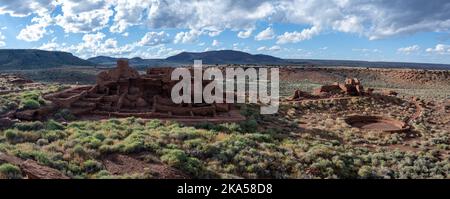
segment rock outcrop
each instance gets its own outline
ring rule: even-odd
[[[343,93],[350,96],[361,96],[365,94],[364,88],[363,87],[360,81],[356,78],[347,78],[344,84],[343,84],[336,82],[334,84],[330,85],[325,85],[313,91],[315,95],[320,95],[324,93],[328,93],[335,94]]]
[[[14,156],[8,155],[0,152],[0,163],[8,163],[16,166],[20,168],[24,176],[29,179],[69,179],[69,177],[68,177],[58,170],[45,166],[38,164],[36,161],[32,160],[23,160]]]

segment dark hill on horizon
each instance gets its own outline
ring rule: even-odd
[[[0,49],[0,70],[12,70],[35,69],[41,69],[58,67],[67,66],[94,66],[95,64],[85,60],[77,57],[68,52],[52,51],[48,51],[32,49]]]
[[[195,52],[183,52],[179,54],[169,57],[165,59],[144,59],[137,57],[130,59],[124,58],[130,61],[130,65],[139,66],[147,66],[152,65],[156,66],[165,65],[175,65],[192,64],[196,60],[201,60],[205,64],[272,64],[285,64],[289,62],[279,58],[267,55],[260,54],[254,55],[247,53],[238,51],[228,50],[221,50],[219,51]],[[99,56],[91,58],[87,60],[95,64],[104,65],[115,65],[115,62],[119,59],[125,59],[123,58],[116,58],[105,56]]]
[[[203,63],[208,64],[284,64],[287,62],[280,58],[275,57],[267,55],[259,54],[254,55],[247,53],[239,51],[229,50],[221,50],[219,51],[195,52],[183,52],[177,55],[172,56],[167,58],[166,61],[178,63],[193,63],[194,60],[202,60]]]

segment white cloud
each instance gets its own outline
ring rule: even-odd
[[[52,41],[51,42],[45,43],[41,45],[38,49],[50,51],[56,51],[64,49],[65,45],[60,45],[59,43]]]
[[[44,44],[38,48],[40,49],[53,50],[58,50],[63,51],[72,52],[81,57],[86,58],[103,55],[108,56],[121,56],[128,55],[134,51],[137,47],[137,42],[120,46],[119,46],[117,41],[113,38],[106,38],[106,34],[99,32],[94,34],[85,34],[82,38],[82,42],[75,45],[66,46],[65,44],[61,45],[54,41]]]
[[[139,49],[129,54],[128,57],[140,57],[145,59],[156,58],[166,58],[180,53],[184,51],[184,50],[175,49],[166,47],[163,43],[162,45],[150,47],[145,49],[146,50],[140,49]]]
[[[277,37],[277,44],[295,43],[299,43],[298,42],[311,39],[312,37],[319,34],[321,29],[316,26],[315,26],[309,29],[305,29],[300,32],[295,31],[293,32],[285,32],[284,34]]]
[[[269,40],[275,38],[275,33],[271,27],[268,27],[268,28],[262,31],[255,36],[255,40],[259,41],[264,40]]]
[[[175,36],[174,43],[188,43],[196,41],[200,35],[218,36],[224,30],[236,31],[239,38],[250,38],[258,22],[298,24],[304,26],[313,27],[305,30],[292,30],[277,37],[277,44],[295,43],[310,39],[322,32],[336,31],[356,34],[371,39],[381,39],[401,35],[408,35],[420,32],[450,32],[450,26],[450,2],[446,0],[435,0],[431,1],[413,0],[406,2],[402,0],[318,0],[314,1],[304,0],[250,0],[246,1],[224,0],[196,1],[179,0],[60,0],[2,0],[0,6],[0,15],[6,14],[15,17],[22,17],[29,16],[37,19],[22,29],[17,38],[27,41],[37,41],[50,32],[53,27],[60,26],[67,33],[95,33],[106,28],[112,32],[121,34],[128,31],[129,27],[140,26],[153,29],[164,28],[184,29]],[[447,53],[444,46],[438,46],[426,50],[431,53]],[[58,15],[45,23],[38,20],[53,15]],[[275,34],[256,36],[260,39],[274,38]],[[105,37],[102,42],[107,42]]]
[[[117,0],[114,2],[115,8],[114,6],[115,15],[113,20],[114,24],[110,28],[111,32],[121,33],[125,31],[128,27],[136,25],[142,25],[145,20],[145,16],[148,11],[152,6],[152,1],[144,0]]]
[[[153,28],[179,28],[204,32],[212,36],[216,36],[225,29],[240,30],[238,37],[245,38],[251,35],[250,27],[255,27],[258,21],[299,24],[314,27],[319,27],[323,30],[330,30],[360,34],[370,39],[380,39],[397,35],[412,34],[418,32],[450,32],[450,14],[449,10],[450,2],[446,0],[435,0],[431,2],[419,0],[411,0],[406,3],[401,0],[382,1],[356,0],[318,0],[314,1],[302,0],[253,0],[245,1],[223,0],[200,1],[174,0],[65,0],[58,1],[49,0],[2,0],[0,7],[0,14],[8,14],[15,17],[22,17],[34,14],[40,17],[54,12],[56,6],[61,6],[61,11],[56,18],[56,24],[62,27],[66,32],[81,33],[92,33],[108,26],[111,32],[124,33],[130,26],[141,25]],[[311,38],[306,35],[300,36],[298,31],[293,37],[300,41],[304,38]]]
[[[215,37],[219,35],[224,31],[222,30],[207,30],[208,35],[211,37]]]
[[[110,17],[113,16],[113,12],[110,8],[111,4],[111,1],[89,0],[66,0],[61,3],[62,14],[55,16],[56,24],[63,28],[65,32],[70,33],[87,33],[99,31],[107,26],[109,21]]]
[[[19,0],[21,1],[15,0],[2,0],[0,7],[0,15],[5,14],[9,14],[10,16],[17,17],[23,17],[31,15],[33,13],[35,13],[41,16],[47,14],[55,7],[56,3],[54,0]]]
[[[353,49],[352,50],[352,51],[366,53],[372,52],[373,53],[378,53],[382,52],[378,49],[374,49],[362,48],[355,48]]]
[[[212,44],[211,45],[215,47],[219,46],[220,45],[222,44],[217,40],[213,40]]]
[[[6,46],[6,45],[5,41],[4,43],[5,37],[2,33],[1,31],[0,33],[0,47],[2,47]]]
[[[434,48],[430,48],[426,49],[426,52],[431,53],[433,53],[441,55],[447,55],[449,54],[450,56],[450,45],[441,44],[437,44]]]
[[[420,46],[416,45],[412,45],[412,46],[405,47],[397,49],[398,52],[404,54],[408,55],[412,53],[418,52],[420,50]]]
[[[263,46],[258,48],[257,51],[280,51],[281,49],[281,47],[276,45],[275,46],[269,47]]]
[[[237,36],[240,38],[244,38],[242,39],[248,38],[250,37],[254,30],[254,28],[251,28],[247,29],[243,31],[238,32]]]
[[[23,29],[20,31],[16,38],[20,40],[23,40],[28,42],[37,41],[44,37],[45,34],[47,34],[47,30],[46,28],[51,24],[52,20],[49,15],[42,17],[34,17],[31,21],[36,23],[29,25],[28,25]]]
[[[175,44],[180,43],[191,43],[197,40],[197,38],[203,33],[200,31],[195,30],[191,30],[188,32],[180,32],[176,34],[174,41]]]
[[[146,33],[139,43],[139,45],[144,46],[153,46],[163,44],[170,42],[169,39],[169,34],[162,31],[160,32],[150,32]]]

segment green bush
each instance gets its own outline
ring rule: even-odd
[[[22,131],[36,131],[40,130],[44,128],[44,124],[43,123],[39,121],[34,121],[36,122],[25,122],[17,123],[13,126],[16,128]]]
[[[38,101],[31,99],[25,99],[20,102],[20,109],[27,110],[31,110],[38,109],[40,107],[40,103]]]
[[[6,108],[9,110],[13,110],[18,108],[19,106],[16,102],[12,101],[10,103],[9,101],[6,105]]]
[[[147,122],[146,125],[149,129],[152,129],[157,128],[161,126],[162,126],[162,122],[159,120],[151,120]]]
[[[42,133],[42,137],[46,139],[50,142],[55,142],[53,141],[64,139],[67,135],[67,133],[61,130],[48,130],[50,131],[45,131]]]
[[[196,158],[190,157],[188,157],[184,151],[177,149],[167,149],[163,151],[164,155],[160,157],[162,161],[169,165],[184,171],[194,176],[199,177],[203,175],[203,171],[204,169],[201,163],[201,161]]]
[[[375,176],[376,176],[374,171],[373,170],[370,166],[362,166],[358,171],[358,176],[361,178],[366,179],[375,178]]]
[[[70,110],[66,109],[63,109],[59,111],[55,114],[56,119],[57,118],[61,118],[67,121],[72,121],[77,119],[76,116],[73,115]]]
[[[11,143],[16,143],[31,142],[35,142],[42,137],[40,133],[32,132],[23,132],[19,131],[16,129],[9,129],[4,132],[4,134],[6,139]]]
[[[59,123],[54,120],[50,120],[46,122],[46,129],[49,130],[63,130],[66,128],[61,124]]]
[[[103,165],[99,162],[95,160],[88,160],[84,162],[82,166],[83,170],[88,173],[94,173],[102,170],[103,169]]]
[[[241,131],[244,132],[256,132],[258,126],[258,122],[256,120],[252,119],[251,119],[240,123]]]
[[[20,169],[17,167],[13,165],[9,164],[4,164],[0,165],[0,179],[4,178],[5,179],[20,179],[22,178],[22,174]]]
[[[10,141],[13,141],[17,139],[18,137],[18,131],[14,129],[9,129],[5,131],[4,134],[5,138]]]

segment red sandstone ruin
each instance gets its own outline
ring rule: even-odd
[[[170,95],[172,87],[179,81],[170,80],[170,75],[174,68],[149,68],[146,73],[142,75],[128,65],[128,61],[124,60],[118,60],[116,68],[106,71],[101,72],[97,76],[96,84],[92,86],[85,86],[72,88],[64,91],[44,96],[48,100],[50,101],[60,109],[69,109],[74,115],[100,115],[112,117],[130,117],[132,116],[146,118],[173,118],[196,119],[208,118],[220,121],[228,121],[241,120],[245,119],[234,109],[232,104],[208,104],[204,103],[188,104],[176,104],[172,102]],[[210,81],[204,81],[205,86]]]
[[[360,81],[356,78],[347,78],[343,84],[336,82],[330,85],[324,85],[314,90],[313,90],[312,94],[300,90],[296,90],[289,100],[289,101],[293,101],[307,99],[312,99],[329,98],[338,95],[355,96],[359,96],[370,95],[373,93],[373,89],[369,88],[366,92]]]

